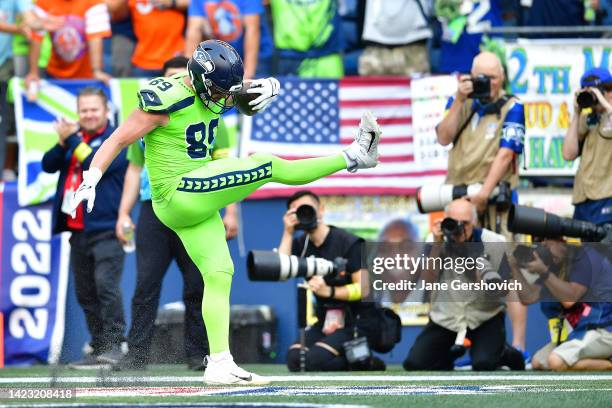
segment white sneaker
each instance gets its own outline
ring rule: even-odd
[[[371,112],[367,111],[362,115],[358,133],[355,138],[354,142],[343,151],[347,165],[348,172],[355,172],[359,169],[370,168],[375,167],[378,163],[379,154],[377,149],[381,134],[381,130],[374,117]]]
[[[251,373],[237,366],[228,352],[229,356],[217,361],[213,361],[210,357],[207,357],[207,363],[204,375],[204,383],[210,385],[265,385],[270,384],[270,381],[264,377]]]

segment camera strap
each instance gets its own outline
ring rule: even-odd
[[[513,94],[506,94],[494,102],[485,106],[484,115],[493,114],[501,115],[501,111],[502,109],[508,101],[515,97]],[[453,143],[455,145],[457,144],[463,132],[471,121],[478,110],[471,108],[471,113],[459,129],[454,138]]]
[[[306,233],[305,236],[305,240],[303,249],[300,255],[300,258],[304,258],[308,247],[309,241],[309,234]]]

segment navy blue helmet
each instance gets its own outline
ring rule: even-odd
[[[243,63],[240,56],[232,46],[225,42],[218,40],[207,40],[200,43],[189,60],[187,67],[192,84],[197,94],[207,107],[215,113],[220,114],[232,108],[235,104],[235,98],[231,95],[241,89],[244,72]]]

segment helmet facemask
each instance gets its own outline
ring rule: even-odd
[[[200,96],[200,97],[204,96],[203,101],[205,106],[215,114],[223,114],[235,106],[236,102],[236,95],[241,86],[234,86],[229,91],[217,86],[209,79],[204,79],[205,91]]]
[[[199,67],[195,73],[192,69],[188,69],[192,84],[198,96],[207,108],[212,112],[216,114],[222,114],[226,112],[236,105],[236,94],[242,87],[242,83],[231,86],[229,90],[215,84],[210,76],[214,77],[217,73],[215,71],[215,64],[205,50],[195,57]]]

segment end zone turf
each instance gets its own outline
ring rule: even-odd
[[[46,388],[52,384],[56,387],[74,390],[74,397],[68,400],[30,400],[0,399],[0,404],[39,406],[170,406],[178,404],[196,407],[226,406],[249,407],[358,407],[447,407],[471,404],[479,406],[485,403],[496,408],[522,406],[555,407],[612,407],[612,373],[572,373],[562,374],[527,372],[522,373],[510,372],[477,373],[465,372],[423,373],[405,372],[399,367],[390,367],[390,371],[379,373],[324,373],[317,375],[307,373],[289,374],[284,366],[266,366],[248,367],[256,372],[269,375],[274,383],[269,387],[211,387],[202,385],[202,376],[175,366],[156,366],[144,372],[119,373],[104,371],[95,372],[73,371],[60,367],[53,370],[43,366],[20,369],[13,368],[1,370],[0,395],[9,388]]]

